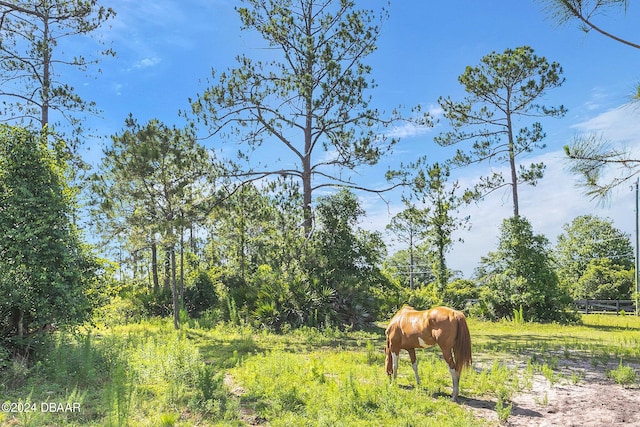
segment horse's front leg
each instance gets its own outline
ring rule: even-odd
[[[397,379],[398,366],[399,360],[399,352],[397,353],[390,351],[390,353],[392,364],[392,379],[395,380]]]
[[[409,349],[406,351],[408,351],[415,376],[416,382],[419,387],[420,384],[420,380],[418,372],[418,366],[416,354],[415,349]]]

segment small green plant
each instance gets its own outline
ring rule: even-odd
[[[513,403],[508,404],[510,405],[505,406],[505,400],[499,392],[495,408],[499,422],[503,424],[506,423],[510,416],[513,408]]]
[[[378,356],[377,358],[377,353],[374,345],[372,341],[368,340],[366,343],[366,352],[367,364],[371,366],[377,364]]]
[[[107,390],[108,407],[110,408],[109,419],[109,426],[117,426],[119,427],[128,425],[134,400],[135,386],[133,376],[130,372],[127,372],[127,367],[125,363],[118,364],[113,372],[112,381]]]
[[[549,397],[548,399],[548,394],[549,393],[545,392],[541,399],[537,398],[534,399],[535,403],[539,405],[545,406],[548,405]]]
[[[182,325],[186,325],[188,324],[190,319],[188,311],[183,307],[181,307],[179,311],[179,324]]]
[[[634,384],[637,376],[635,371],[632,367],[628,366],[624,366],[621,358],[618,368],[611,370],[607,372],[607,376],[612,379],[618,384],[625,386],[628,386]]]
[[[163,413],[159,415],[160,426],[163,427],[171,427],[175,425],[178,419],[178,415],[174,413]]]
[[[519,309],[514,309],[513,312],[513,322],[516,324],[521,325],[525,323],[524,318],[523,310],[523,306],[521,305],[520,304]]]
[[[32,397],[32,393],[30,393],[27,398],[23,401],[23,399],[20,399],[19,404],[20,407],[31,408],[31,410],[18,411],[18,416],[20,420],[20,425],[25,427],[36,426],[41,424],[41,420],[42,412],[37,411],[37,407]]]
[[[556,383],[557,379],[558,379],[556,374],[552,368],[549,365],[545,364],[541,366],[541,372],[544,377],[548,380],[551,386],[552,386]]]
[[[209,365],[203,365],[198,371],[197,382],[199,395],[203,402],[212,399],[217,395],[217,390],[221,388],[222,384],[221,378],[216,376],[214,368]]]
[[[229,314],[229,320],[232,325],[240,326],[241,324],[240,316],[234,299],[230,297],[227,297],[227,306]]]
[[[570,377],[572,385],[577,385],[585,376],[585,372],[582,370],[578,371],[576,371],[572,372]]]

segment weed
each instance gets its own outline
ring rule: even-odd
[[[541,366],[541,372],[544,377],[549,381],[550,385],[551,386],[552,386],[556,383],[558,379],[558,375],[555,372],[549,365],[545,364]]]
[[[541,399],[535,398],[534,400],[536,404],[544,406],[547,406],[549,401],[548,394],[546,391]]]
[[[164,413],[160,414],[159,419],[160,424],[158,424],[162,427],[171,427],[175,425],[179,417],[178,415],[172,412],[170,413]]]
[[[377,364],[379,360],[377,352],[375,347],[372,341],[368,340],[366,343],[366,348],[367,364],[371,366],[372,365]]]
[[[585,373],[582,369],[578,371],[573,371],[570,376],[571,384],[576,385],[585,377]]]
[[[512,413],[513,403],[508,404],[510,405],[504,406],[506,400],[499,393],[497,400],[495,408],[498,419],[500,423],[506,423]]]
[[[124,426],[128,425],[133,406],[135,390],[135,385],[134,374],[127,370],[127,366],[123,363],[117,366],[113,373],[112,381],[107,390],[107,407],[109,408],[108,423],[109,426]]]
[[[41,420],[42,413],[39,411],[36,403],[31,403],[34,402],[32,395],[32,391],[25,400],[20,399],[18,403],[18,407],[25,410],[19,410],[18,413],[20,421],[20,425],[26,427],[35,426],[41,424],[40,420]]]
[[[520,304],[519,309],[514,309],[513,312],[513,322],[517,325],[522,325],[525,323],[524,319],[523,310],[523,306],[521,305]]]
[[[618,384],[625,386],[629,386],[635,383],[636,379],[636,372],[632,367],[628,366],[624,366],[621,358],[618,368],[611,370],[607,371],[607,376],[612,379]]]
[[[241,325],[241,321],[239,313],[234,299],[230,297],[227,297],[227,306],[229,314],[229,320],[232,325],[240,326]]]
[[[29,376],[29,371],[28,360],[26,356],[16,355],[9,364],[3,376],[5,385],[10,389],[17,389],[25,385]]]

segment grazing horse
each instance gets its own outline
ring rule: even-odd
[[[465,317],[462,312],[446,307],[438,307],[425,311],[418,311],[409,306],[405,306],[393,316],[386,330],[386,371],[389,376],[397,377],[398,363],[400,350],[404,349],[408,351],[414,372],[417,384],[420,385],[415,349],[438,344],[441,349],[445,360],[449,366],[453,384],[452,400],[458,402],[458,397],[460,373],[464,367],[470,366],[472,361],[470,336]]]

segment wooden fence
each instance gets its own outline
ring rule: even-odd
[[[577,310],[586,314],[593,313],[614,313],[618,314],[623,311],[628,314],[634,314],[636,310],[635,301],[631,300],[596,300],[582,299],[580,300],[575,300],[574,304]]]

